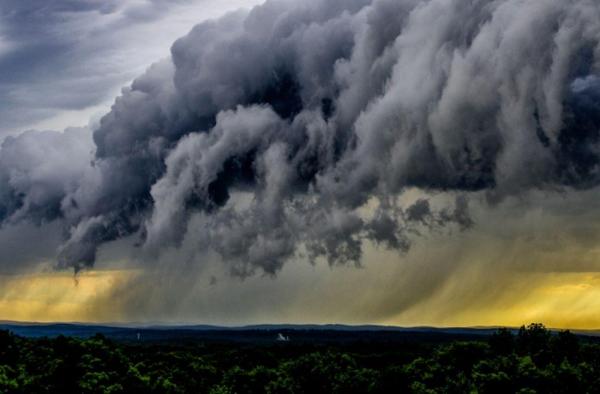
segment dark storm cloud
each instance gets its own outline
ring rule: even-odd
[[[514,1],[316,0],[302,2],[273,0],[248,12],[238,12],[199,25],[173,45],[171,58],[154,65],[122,93],[94,132],[95,158],[78,180],[59,190],[41,187],[35,198],[2,178],[4,220],[60,220],[67,234],[59,255],[60,266],[81,269],[92,265],[100,244],[134,234],[139,237],[142,251],[153,257],[193,236],[197,248],[216,251],[243,277],[257,271],[275,274],[288,259],[304,251],[312,261],[323,256],[330,264],[360,262],[366,240],[405,252],[410,246],[410,236],[423,227],[454,226],[464,229],[472,225],[466,195],[483,191],[491,202],[537,189],[589,188],[598,185],[598,146],[600,86],[600,7],[590,0],[533,2]],[[453,205],[437,208],[423,198],[407,208],[398,205],[397,197],[411,187],[433,194],[443,192],[457,196]],[[1,150],[0,157],[11,155],[11,144]],[[48,207],[26,203],[30,200],[48,202]]]
[[[65,196],[77,190],[83,176],[88,170],[94,151],[90,131],[73,128],[60,133],[56,132],[26,132],[17,137],[7,137],[0,147],[0,208],[0,219],[3,223],[10,222],[18,222],[25,218],[36,223],[52,220],[61,215],[61,205]]]

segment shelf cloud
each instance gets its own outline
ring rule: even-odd
[[[406,253],[416,237],[441,228],[467,232],[475,225],[468,208],[473,195],[484,196],[488,208],[510,197],[526,198],[532,191],[569,194],[596,187],[600,180],[600,8],[591,0],[528,2],[513,0],[317,0],[301,1],[271,0],[248,11],[240,11],[200,24],[173,44],[170,57],[154,64],[123,91],[97,126],[56,132],[27,132],[4,140],[0,149],[0,234],[17,226],[60,228],[54,258],[58,267],[79,271],[93,266],[100,247],[115,240],[134,239],[135,249],[150,260],[192,238],[193,248],[215,252],[231,265],[233,273],[243,277],[258,273],[276,275],[287,261],[302,253],[312,260],[323,258],[330,264],[360,264],[366,242]],[[415,188],[424,195],[405,204],[399,203],[402,195]],[[442,193],[448,197],[440,205],[431,198]],[[100,5],[110,11],[108,3],[90,2],[89,7]],[[147,15],[139,9],[131,15]]]

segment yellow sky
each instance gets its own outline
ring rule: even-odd
[[[456,326],[518,326],[536,321],[557,328],[600,329],[600,210],[596,192],[577,194],[569,200],[541,195],[538,200],[544,204],[521,207],[519,201],[498,206],[492,210],[471,206],[476,226],[466,232],[435,230],[422,237],[416,237],[411,252],[400,254],[371,245],[366,246],[361,269],[353,265],[330,267],[323,260],[312,266],[303,257],[286,263],[276,277],[256,275],[243,279],[231,277],[228,263],[202,255],[191,260],[175,253],[154,263],[138,264],[136,270],[120,268],[133,266],[127,262],[101,258],[96,270],[81,272],[76,279],[68,272],[41,272],[22,275],[0,276],[0,320],[42,321],[196,323],[238,325],[260,323],[327,323]]]
[[[405,320],[416,322],[420,320],[421,324],[441,326],[517,326],[533,322],[541,322],[550,327],[559,328],[600,329],[600,273],[551,273],[549,274],[525,274],[511,282],[506,283],[505,292],[496,293],[496,300],[479,303],[474,300],[465,300],[466,308],[457,310],[453,308],[452,313],[446,314],[441,312],[445,305],[444,299],[453,299],[453,289],[444,289],[435,297],[394,319],[389,320],[390,324],[399,323]]]
[[[465,309],[450,308],[451,313],[445,313],[457,297],[464,297],[464,293],[454,285],[441,288],[435,295],[394,317],[376,321],[364,321],[370,323],[406,325],[467,326],[493,326],[498,325],[517,326],[531,322],[542,322],[550,327],[565,328],[596,329],[600,327],[600,277],[598,273],[554,273],[550,274],[525,274],[506,284],[506,291],[499,294],[493,302],[478,303],[471,300],[464,300]],[[0,277],[2,288],[0,292],[0,319],[7,320],[47,322],[52,321],[72,321],[85,322],[120,321],[127,322],[127,314],[118,300],[111,300],[117,287],[127,286],[138,273],[134,271],[123,271],[114,270],[85,272],[76,281],[71,273],[45,273],[5,277]],[[291,310],[303,314],[305,321],[327,322],[313,294],[295,300],[296,307],[290,305]],[[260,318],[273,322],[284,322],[267,313]],[[343,300],[330,299],[321,301],[339,304],[343,309]],[[529,290],[521,296],[514,296],[525,285]],[[365,271],[356,270],[351,276],[360,277]],[[357,323],[362,319],[358,316],[349,323]],[[310,317],[311,303],[316,314]],[[212,295],[220,297],[220,292],[216,289]],[[210,298],[210,291],[201,296]],[[321,290],[317,290],[317,294],[326,294]],[[269,280],[262,278],[257,281]]]
[[[113,288],[125,282],[135,274],[131,271],[116,271],[97,271],[83,272],[76,279],[72,273],[66,272],[43,273],[22,275],[0,276],[0,319],[5,320],[44,322],[61,321],[75,321],[86,322],[100,320],[96,308],[97,303],[104,300],[111,292]]]

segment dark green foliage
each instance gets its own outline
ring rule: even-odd
[[[136,344],[114,342],[100,335],[84,340],[60,336],[54,339],[25,339],[0,330],[0,393],[183,393],[238,394],[269,393],[273,394],[324,393],[356,394],[364,393],[600,393],[600,346],[590,339],[582,339],[566,331],[553,334],[539,323],[520,328],[516,335],[506,329],[500,329],[486,340],[437,343],[380,343],[358,342],[339,344],[320,344],[302,343],[241,345],[232,343]]]

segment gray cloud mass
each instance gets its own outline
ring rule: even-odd
[[[56,257],[60,267],[78,270],[93,266],[100,245],[129,236],[137,238],[141,253],[150,259],[192,237],[198,250],[211,249],[232,265],[233,272],[244,277],[258,271],[275,275],[286,261],[302,252],[313,260],[323,257],[331,264],[360,263],[366,240],[400,251],[409,250],[411,236],[422,229],[450,225],[463,230],[472,225],[468,210],[468,193],[483,192],[490,204],[534,190],[564,191],[591,188],[599,184],[600,76],[600,7],[592,0],[525,2],[514,0],[313,0],[307,1],[271,0],[251,10],[231,13],[217,20],[203,22],[173,44],[170,58],[156,63],[122,92],[94,131],[27,134],[5,140],[0,151],[0,220],[4,229],[24,222],[62,227],[63,238]],[[452,205],[436,208],[423,198],[406,208],[398,205],[398,196],[411,187],[430,193],[449,192],[457,197]]]

